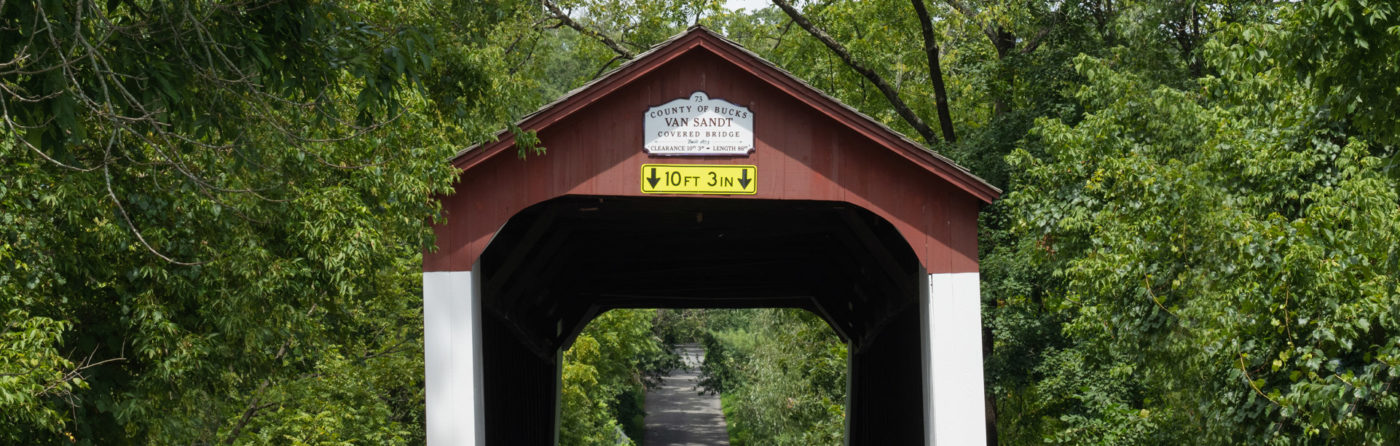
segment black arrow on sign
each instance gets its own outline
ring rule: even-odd
[[[747,175],[747,169],[741,169],[741,178],[738,180],[740,184],[742,189],[747,189],[747,185],[751,182]]]
[[[651,168],[651,176],[646,180],[650,183],[651,187],[655,188],[660,179],[656,174],[656,168]]]

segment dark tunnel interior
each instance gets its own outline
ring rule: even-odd
[[[480,258],[486,437],[490,445],[553,445],[557,431],[560,353],[595,315],[612,308],[803,308],[821,315],[850,347],[847,445],[922,444],[923,437],[921,339],[918,303],[921,268],[912,248],[890,223],[863,208],[843,202],[708,198],[564,196],[532,206],[511,218],[496,234]]]

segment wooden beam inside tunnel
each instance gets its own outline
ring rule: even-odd
[[[520,213],[498,232],[492,248],[483,253],[484,304],[534,352],[544,358],[567,343],[601,309],[642,307],[669,308],[694,307],[721,308],[798,307],[817,312],[855,349],[863,348],[887,324],[894,312],[908,307],[914,298],[916,259],[902,241],[889,225],[870,224],[880,220],[844,203],[744,201],[602,197],[563,197]]]

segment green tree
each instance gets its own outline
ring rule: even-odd
[[[1393,124],[1365,106],[1338,113],[1329,93],[1351,87],[1320,84],[1292,59],[1298,33],[1333,6],[1296,4],[1258,13],[1259,21],[1228,25],[1205,41],[1201,55],[1215,76],[1168,86],[1113,59],[1077,58],[1077,70],[1089,81],[1076,95],[1086,113],[1076,122],[1042,119],[1032,135],[1043,156],[1020,151],[1008,157],[1017,178],[1004,203],[1014,232],[990,255],[990,265],[1005,267],[1015,261],[1030,261],[1029,269],[1001,271],[1012,285],[996,286],[1001,325],[1021,331],[1012,336],[1047,331],[1055,341],[1032,354],[1026,371],[1000,371],[1026,380],[1005,386],[1016,412],[1002,425],[1020,441],[1049,440],[1078,444],[1194,443],[1199,444],[1385,444],[1397,441],[1400,336],[1397,249],[1400,242],[1400,199],[1386,170],[1394,151],[1383,128]],[[1354,68],[1361,80],[1396,70],[1393,64]],[[1355,60],[1386,60],[1362,50]]]
[[[736,326],[721,321],[707,337],[705,362],[702,366],[702,385],[706,391],[720,393],[731,440],[734,444],[772,445],[798,445],[841,444],[844,433],[846,386],[846,346],[820,317],[808,311],[791,309],[742,310],[750,314],[734,320],[727,311],[714,312]]]
[[[667,354],[660,339],[654,335],[652,321],[656,316],[656,310],[610,310],[592,320],[563,355],[560,445],[617,445],[621,438],[618,434],[624,432],[633,444],[642,438],[645,364]]]
[[[256,2],[50,1],[0,3],[0,305],[4,310],[0,357],[0,443],[160,444],[365,441],[401,445],[422,442],[421,310],[418,255],[432,240],[426,225],[438,215],[432,195],[449,192],[454,172],[443,160],[475,139],[484,138],[515,112],[512,86],[508,46],[496,40],[521,12],[510,2],[432,2],[417,4],[362,2]]]

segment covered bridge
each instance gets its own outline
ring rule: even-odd
[[[561,352],[595,315],[612,308],[797,307],[819,313],[850,345],[847,445],[965,445],[985,443],[977,235],[978,211],[1000,192],[957,165],[820,92],[754,54],[698,26],[662,44],[615,71],[523,119],[518,126],[535,131],[548,154],[521,159],[511,134],[461,153],[451,161],[461,172],[453,195],[441,197],[446,221],[435,228],[438,248],[423,255],[428,440],[431,445],[549,445],[557,442]]]

